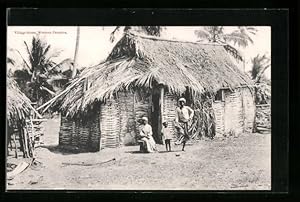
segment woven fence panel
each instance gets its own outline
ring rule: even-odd
[[[134,94],[132,93],[120,93],[119,92],[117,101],[118,101],[120,113],[120,128],[119,126],[120,132],[120,144],[123,145],[131,145],[135,143],[135,139],[136,135],[135,130],[135,123],[134,104]]]
[[[241,92],[237,90],[233,92],[226,91],[225,94],[225,120],[224,118],[225,133],[228,133],[233,132],[237,134],[239,134],[243,132],[244,117],[243,112],[242,103]]]
[[[174,125],[176,110],[177,105],[177,101],[178,97],[175,95],[171,95],[173,94],[166,93],[163,100],[163,121],[167,121],[168,123],[168,127],[170,131],[171,134],[173,134],[174,140],[177,138],[177,133]]]
[[[218,102],[214,102],[213,104],[213,108],[215,115],[216,131],[216,136],[223,136],[225,131],[224,120],[225,106],[225,102],[220,101]]]
[[[102,148],[113,148],[118,147],[120,142],[119,138],[120,128],[120,116],[118,103],[113,99],[110,100],[105,103],[107,104],[102,105],[100,115],[101,119],[100,123],[101,127],[101,144]]]
[[[249,89],[245,88],[244,90],[243,88],[243,100],[245,117],[244,122],[244,128],[245,132],[251,132],[253,131],[253,127],[255,118],[255,114],[256,106],[255,108],[254,98],[251,93]]]

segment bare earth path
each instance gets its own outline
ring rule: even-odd
[[[271,163],[270,152],[271,134],[244,134],[237,138],[232,137],[222,140],[218,139],[206,141],[201,141],[196,144],[186,146],[186,152],[180,152],[181,147],[172,145],[175,151],[166,153],[163,145],[158,145],[160,152],[151,154],[136,153],[138,146],[131,146],[114,149],[105,149],[99,152],[93,153],[65,154],[48,148],[37,148],[37,157],[38,161],[42,162],[42,166],[35,168],[30,168],[23,172],[10,182],[8,189],[110,189],[159,190],[163,189],[168,190],[180,189],[201,190],[269,190],[271,181]],[[57,131],[50,124],[45,141],[56,141]],[[101,163],[112,159],[112,161],[101,164]],[[83,164],[89,165],[68,165],[71,164]],[[181,155],[176,156],[177,152]]]

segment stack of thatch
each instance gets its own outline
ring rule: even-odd
[[[204,137],[210,138],[214,138],[216,130],[215,118],[214,109],[212,105],[213,100],[208,96],[203,95],[202,98],[198,99],[195,104],[194,102],[195,113],[193,121],[191,128],[191,138],[194,139],[200,139]]]

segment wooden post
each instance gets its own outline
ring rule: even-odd
[[[24,140],[26,153],[26,157],[29,157],[30,153],[29,155],[29,150],[28,139],[27,139],[29,135],[29,129],[27,123],[28,122],[25,123],[26,127],[26,132],[24,132]]]
[[[140,134],[138,133],[139,131],[138,130],[136,113],[135,107],[136,97],[136,92],[134,92],[133,95],[133,108],[134,122],[134,127],[133,127],[135,131],[134,130],[135,134]]]
[[[16,140],[16,133],[14,133],[14,138],[13,138],[15,150],[15,157],[18,158],[18,154]]]
[[[102,147],[102,134],[101,121],[102,121],[101,118],[101,114],[102,106],[99,106],[99,110],[98,113],[99,121],[98,119],[99,123],[99,134],[100,132],[99,139],[99,151],[101,151]]]
[[[243,126],[243,132],[247,131],[246,130],[246,126],[245,128],[246,122],[245,111],[244,96],[244,89],[241,89],[241,95],[240,93],[241,97],[242,111]]]
[[[159,106],[160,112],[159,110],[159,115],[158,134],[160,138],[161,144],[163,140],[162,141],[161,134],[162,125],[163,117],[163,112],[164,104],[163,106],[164,96],[164,86],[160,86],[160,91]]]
[[[78,62],[78,52],[79,46],[80,32],[80,28],[81,27],[77,26],[77,32],[76,41],[75,48],[74,59],[73,63],[74,61],[72,72],[72,79],[75,78],[77,70]]]
[[[25,153],[25,148],[23,134],[23,130],[24,132],[23,128],[20,128],[19,131],[19,135],[20,149],[23,153],[23,158],[26,158]]]

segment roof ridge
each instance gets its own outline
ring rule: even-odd
[[[127,35],[132,37],[136,37],[146,39],[162,41],[174,42],[181,43],[190,43],[199,45],[203,45],[220,46],[226,46],[227,44],[210,43],[202,43],[190,41],[180,40],[175,40],[169,39],[153,36],[148,36],[139,34],[131,33],[133,32],[128,32],[124,34],[126,35],[125,36]]]

